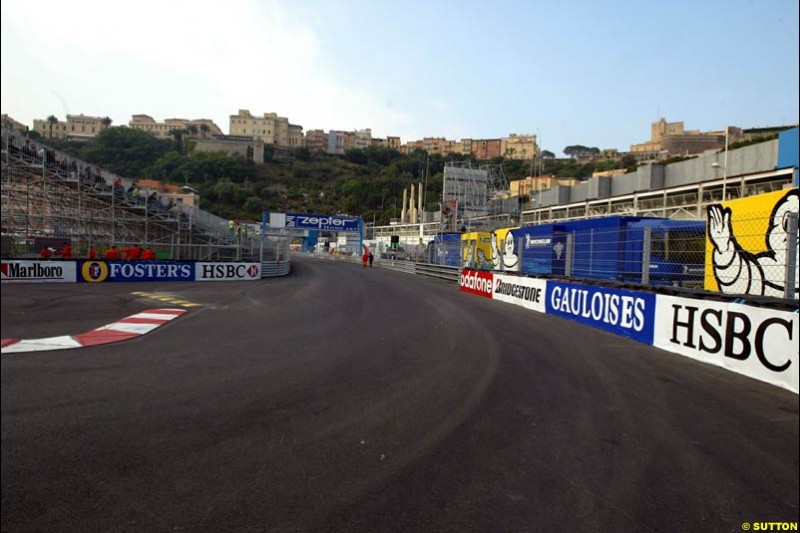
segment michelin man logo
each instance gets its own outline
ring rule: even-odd
[[[793,189],[776,203],[770,218],[768,229],[765,236],[767,250],[759,253],[753,253],[743,249],[733,232],[731,221],[732,209],[718,204],[708,206],[708,235],[714,249],[712,258],[714,273],[720,292],[731,294],[745,294],[784,297],[784,274],[788,256],[789,221],[791,212],[798,215],[800,199],[797,189]],[[797,284],[800,284],[796,261],[795,284],[795,298],[798,293]]]
[[[492,232],[491,239],[492,260],[496,270],[515,271],[519,271],[519,260],[518,256],[515,252],[515,245],[514,236],[510,230],[506,234],[504,240],[504,245],[501,251],[498,246],[498,237],[496,232]]]

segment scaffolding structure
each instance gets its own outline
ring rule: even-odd
[[[445,224],[451,226],[445,229],[456,230],[463,226],[481,225],[491,230],[496,223],[508,222],[509,209],[516,200],[509,200],[508,184],[501,165],[495,164],[484,164],[476,165],[469,161],[445,163],[442,198]]]
[[[151,247],[160,257],[178,260],[258,260],[280,256],[288,257],[288,242],[286,238],[266,238],[251,231],[236,231],[226,220],[193,206],[172,204],[170,200],[148,190],[138,191],[133,181],[105,171],[4,127],[2,134],[2,210],[1,224],[4,256],[28,257],[37,256],[40,242],[69,241],[76,250],[93,248],[104,249],[113,244],[121,248],[135,244]]]

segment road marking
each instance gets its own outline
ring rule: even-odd
[[[189,308],[194,307],[201,307],[203,304],[193,302],[179,298],[170,296],[166,296],[162,294],[149,292],[135,291],[130,294],[141,297],[169,303],[174,305],[178,305]]]
[[[26,352],[59,350],[93,346],[112,343],[137,337],[146,334],[168,322],[188,312],[182,309],[149,309],[122,319],[118,321],[85,333],[69,336],[62,336],[39,339],[2,339],[0,353],[22,353]]]

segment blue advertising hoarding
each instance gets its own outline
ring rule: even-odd
[[[800,143],[800,128],[793,128],[779,133],[778,158],[776,168],[788,168],[793,167],[798,168],[800,158],[798,146]],[[798,177],[799,173],[795,172],[793,185],[799,186]]]
[[[562,317],[648,344],[653,344],[656,301],[655,294],[570,283],[547,281],[546,313]]]
[[[184,262],[131,261],[83,260],[79,262],[78,281],[92,283],[107,282],[160,281],[195,281],[195,268],[193,263]]]
[[[359,217],[331,215],[310,214],[296,213],[286,213],[286,228],[310,230],[331,231],[340,231],[357,233],[360,232]]]

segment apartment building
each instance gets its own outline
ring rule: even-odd
[[[290,147],[301,147],[303,142],[299,140],[298,134],[302,136],[302,127],[294,125],[290,134],[290,125],[286,117],[281,117],[274,113],[264,113],[261,117],[252,115],[249,110],[239,110],[236,115],[231,115],[229,132],[230,136],[248,136],[268,144]],[[291,136],[293,141],[289,142]]]
[[[537,143],[537,139],[536,135],[527,135],[511,134],[507,137],[501,139],[501,154],[506,158],[520,160],[525,160],[532,159],[539,156],[539,149]]]
[[[657,122],[651,123],[651,137],[649,141],[631,145],[630,152],[639,159],[648,156],[655,158],[660,155],[679,156],[702,153],[707,150],[724,148],[726,135],[725,131],[702,132],[698,130],[685,130],[683,122],[669,122],[664,118],[660,118]],[[740,128],[728,128],[728,139],[730,143],[745,139]]]
[[[355,130],[354,135],[354,143],[353,148],[358,149],[364,149],[370,146],[372,137],[371,134],[371,129],[367,128],[362,130]]]
[[[579,180],[572,178],[560,178],[550,175],[544,175],[542,176],[528,177],[521,180],[514,180],[509,182],[509,189],[511,197],[530,195],[539,191],[543,191],[555,186],[571,186],[577,184]]]
[[[171,130],[180,130],[189,131],[190,133],[183,135],[191,137],[209,137],[215,135],[223,135],[221,130],[211,119],[200,119],[190,120],[178,118],[167,119],[163,122],[158,122],[150,116],[145,114],[138,114],[132,116],[129,127],[145,131],[160,139],[168,139],[172,138]],[[191,132],[196,129],[196,133]]]
[[[34,130],[45,138],[52,138],[74,140],[88,140],[93,138],[101,131],[110,127],[112,120],[107,117],[96,117],[81,115],[67,115],[67,121],[56,121],[51,124],[48,120],[34,119]]]
[[[188,186],[181,186],[165,183],[157,180],[149,179],[141,179],[137,181],[137,186],[140,190],[147,189],[158,192],[160,196],[172,201],[174,205],[180,206],[199,207],[200,197],[198,191]]]
[[[394,136],[388,136],[386,139],[386,144],[388,148],[397,150],[399,151],[401,147],[401,142],[400,137]]]
[[[332,154],[344,154],[345,150],[345,132],[341,131],[331,130],[328,134],[328,138],[327,153]]]
[[[489,160],[502,155],[502,139],[481,139],[481,140],[473,140],[471,153],[479,160]]]
[[[298,125],[288,124],[288,145],[293,148],[301,148],[305,146],[305,140],[303,134],[303,130],[302,126]]]
[[[8,115],[3,113],[0,117],[0,121],[2,121],[2,124],[14,131],[25,133],[29,132],[28,131],[28,126],[25,125],[17,121]]]
[[[322,130],[317,129],[313,130],[309,130],[306,134],[306,148],[312,152],[318,151],[327,152],[328,144],[328,135]]]

